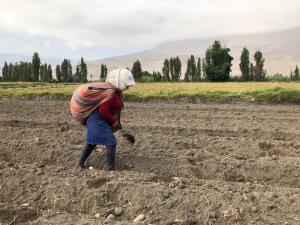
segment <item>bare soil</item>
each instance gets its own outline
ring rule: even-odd
[[[123,127],[135,135],[137,140],[133,147],[128,144],[117,134],[118,143],[117,172],[109,172],[102,170],[105,164],[105,151],[100,145],[92,154],[88,162],[94,169],[81,172],[73,168],[85,141],[85,128],[73,121],[70,114],[67,100],[23,100],[22,99],[1,99],[0,116],[0,224],[80,224],[103,224],[106,217],[110,214],[120,214],[113,211],[117,207],[122,207],[122,215],[116,215],[112,224],[130,224],[137,215],[144,214],[146,218],[141,224],[162,224],[166,225],[179,224],[185,225],[214,224],[300,224],[300,105],[262,105],[243,103],[226,104],[208,103],[204,104],[166,103],[127,103],[123,115]]]

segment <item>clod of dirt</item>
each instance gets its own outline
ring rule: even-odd
[[[20,205],[21,208],[25,208],[29,207],[30,204],[28,203],[24,203]]]
[[[177,187],[179,189],[184,189],[185,187],[185,183],[181,178],[177,177],[173,177],[173,180],[169,185],[170,188],[174,188]]]
[[[212,218],[217,218],[218,217],[217,212],[213,211],[211,213],[210,211],[209,217]]]
[[[114,207],[114,212],[115,216],[119,216],[123,214],[123,209],[120,207],[116,207],[115,209]]]
[[[96,214],[95,215],[96,218],[100,218],[100,213],[98,213]]]
[[[58,125],[61,127],[61,132],[65,132],[70,130],[70,125],[66,122],[63,124]]]
[[[258,212],[258,208],[256,207],[252,207],[251,210],[251,212],[255,213]]]
[[[171,193],[169,191],[166,191],[162,192],[163,197],[167,199],[168,198],[170,197]]]
[[[133,223],[138,223],[144,220],[145,220],[145,216],[142,214],[138,215],[133,221]]]
[[[104,224],[108,224],[113,223],[115,218],[113,214],[109,214],[107,218],[103,221]]]
[[[261,149],[266,150],[270,149],[272,146],[272,144],[267,142],[261,142],[258,144]]]

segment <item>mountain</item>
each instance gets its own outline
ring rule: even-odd
[[[201,58],[205,56],[205,52],[208,47],[213,44],[214,40],[220,40],[222,44],[231,49],[230,53],[234,58],[231,74],[240,74],[239,65],[240,61],[240,57],[243,47],[247,47],[250,52],[251,59],[253,62],[253,56],[256,50],[261,50],[265,59],[265,67],[267,70],[268,74],[272,74],[279,73],[289,75],[290,71],[295,68],[296,64],[300,65],[300,27],[293,29],[275,32],[251,34],[245,34],[222,36],[204,39],[199,39],[181,40],[163,43],[147,51],[122,56],[106,58],[88,62],[88,69],[89,73],[98,76],[101,63],[106,64],[110,70],[120,67],[132,68],[134,61],[140,60],[143,70],[152,71],[161,71],[164,59],[167,58],[179,56],[183,65],[182,74],[184,74],[186,67],[187,58],[192,54]]]

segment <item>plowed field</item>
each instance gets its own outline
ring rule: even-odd
[[[134,134],[137,141],[134,146],[127,144],[117,132],[117,172],[109,172],[102,170],[105,164],[105,151],[100,145],[90,156],[88,163],[93,169],[81,172],[73,168],[84,145],[85,137],[85,128],[73,121],[70,114],[67,100],[20,100],[15,98],[1,99],[0,118],[0,182],[0,224],[57,224],[61,225],[74,224],[104,224],[105,218],[110,214],[116,215],[111,224],[130,224],[137,215],[144,214],[146,218],[141,224],[161,224],[165,225],[178,224],[186,225],[193,224],[300,224],[300,105],[262,105],[246,103],[222,104],[214,103],[200,104],[150,102],[146,103],[126,103],[122,119],[124,128]],[[118,207],[123,208],[120,214],[113,210]]]

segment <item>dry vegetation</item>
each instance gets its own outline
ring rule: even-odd
[[[125,100],[144,100],[153,99],[184,98],[206,100],[228,100],[237,99],[263,101],[280,102],[300,102],[300,83],[294,82],[279,83],[273,82],[258,82],[240,83],[236,82],[216,83],[180,83],[140,83],[135,87],[125,92]],[[75,88],[80,84],[30,83],[21,82],[13,83],[0,83],[0,96],[43,96],[66,97],[70,97]]]

